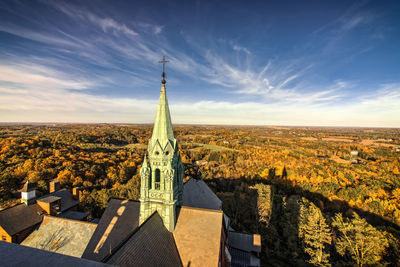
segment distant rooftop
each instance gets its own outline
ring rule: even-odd
[[[11,236],[39,223],[42,221],[42,216],[38,212],[39,209],[36,204],[34,205],[26,206],[25,204],[19,204],[13,207],[0,211],[0,226]]]
[[[41,201],[46,202],[49,197],[57,197],[61,198],[61,212],[63,212],[79,204],[79,201],[75,199],[74,198],[71,192],[70,192],[65,188],[49,194],[37,199],[37,201]]]

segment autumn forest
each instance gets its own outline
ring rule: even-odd
[[[235,230],[261,234],[263,247],[261,257],[262,264],[277,266],[345,266],[400,265],[400,129],[368,128],[267,127],[178,126],[173,129],[181,151],[182,160],[185,165],[185,181],[191,177],[204,180],[223,202],[223,210],[230,217],[232,226]],[[38,194],[47,194],[49,181],[58,180],[65,188],[81,187],[80,203],[82,209],[89,213],[91,218],[99,218],[111,197],[137,200],[139,196],[140,178],[138,171],[142,163],[152,129],[152,125],[82,124],[27,125],[0,125],[0,208],[9,207],[19,202],[19,191],[27,180],[36,184]]]

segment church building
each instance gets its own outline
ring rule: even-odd
[[[184,184],[184,166],[181,159],[178,143],[174,136],[171,118],[167,99],[165,73],[165,58],[161,61],[163,68],[160,96],[152,135],[148,142],[148,149],[140,170],[141,184],[139,201],[112,198],[95,228],[91,225],[75,226],[70,229],[80,229],[85,232],[85,242],[86,246],[78,251],[73,251],[73,247],[80,247],[76,245],[51,251],[63,254],[77,257],[68,259],[84,266],[94,264],[93,266],[199,266],[260,266],[259,255],[261,248],[260,236],[235,232],[230,226],[229,219],[222,211],[222,202],[212,191],[204,181],[191,178]],[[0,244],[0,252],[7,252],[6,257],[13,257],[12,253],[30,254],[39,258],[42,250],[29,251],[27,247],[13,245],[5,249],[1,250],[4,244]],[[56,219],[50,225],[48,217],[39,229],[51,229],[60,224]],[[38,239],[34,236],[26,238],[25,245],[30,246]],[[63,257],[53,256],[54,264]],[[32,261],[26,259],[26,263],[32,266]],[[24,264],[24,257],[19,257],[20,262]],[[36,232],[36,236],[41,236],[40,232]],[[26,202],[30,201],[27,194]]]

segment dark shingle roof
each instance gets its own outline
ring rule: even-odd
[[[82,256],[84,258],[92,260],[101,261],[110,255],[110,251],[114,251],[122,243],[135,231],[138,226],[140,207],[140,203],[136,201],[123,200],[117,199],[111,199],[108,204],[108,205],[99,222],[97,227]]]
[[[95,267],[112,266],[104,263],[96,262],[78,258],[50,252],[33,248],[27,247],[20,245],[0,241],[1,266],[12,267],[26,266],[35,267],[50,266],[65,267],[74,266],[91,267]]]
[[[15,206],[1,211],[0,212],[0,226],[11,236],[39,223],[42,221],[42,216],[38,214],[36,204],[31,206],[27,206],[24,204],[19,204]]]
[[[152,216],[147,219],[127,241],[107,262],[108,263],[117,265],[122,267],[127,266],[166,266],[177,267],[182,265],[174,240],[173,234],[166,229],[161,218],[156,211]]]
[[[203,180],[199,179],[195,179],[191,178],[184,184],[183,193],[183,205],[186,206],[208,209],[221,210],[222,202]]]
[[[255,243],[254,236],[254,235],[230,231],[228,235],[228,242],[230,247],[233,247],[240,250],[249,252],[253,251],[254,252],[261,252],[261,246],[259,246],[253,245],[258,242],[256,241]]]
[[[27,246],[45,250],[59,253],[70,256],[81,257],[85,249],[97,226],[96,224],[51,216],[44,216],[43,221],[38,229],[31,233],[21,244]]]

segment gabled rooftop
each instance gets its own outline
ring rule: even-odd
[[[32,232],[21,244],[27,246],[59,253],[70,256],[81,257],[85,249],[97,226],[97,224],[62,218],[51,216],[44,216],[43,221],[39,227],[39,228]]]
[[[46,195],[42,197],[37,199],[37,201],[43,201],[45,202],[55,198],[52,197],[57,197],[61,198],[61,212],[63,212],[79,204],[79,201],[75,199],[74,198],[71,192],[70,193],[66,188],[62,189]]]
[[[42,220],[42,216],[38,212],[39,209],[36,204],[34,205],[26,206],[25,204],[19,204],[13,207],[0,211],[0,226],[11,236],[20,232],[28,228],[40,223]]]

